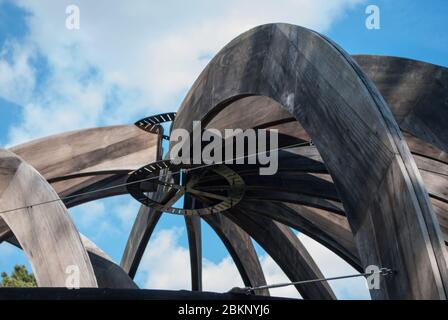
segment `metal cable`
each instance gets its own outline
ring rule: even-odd
[[[376,271],[366,273],[356,274],[326,278],[315,279],[299,281],[295,282],[282,283],[276,284],[253,287],[237,288],[237,290],[241,290],[249,293],[253,291],[267,289],[284,287],[294,285],[300,285],[319,282],[329,281],[343,279],[359,277],[371,276],[372,275],[377,274],[385,276],[393,274],[393,270],[386,268],[381,268],[379,272],[374,272]]]
[[[42,202],[26,206],[0,211],[0,214],[31,208],[33,207],[60,201],[69,200],[78,197],[82,196],[96,193],[126,186],[136,184],[147,181],[155,179],[159,179],[168,176],[168,174],[157,176],[124,183],[116,185],[76,194],[68,196]],[[300,143],[286,146],[279,148],[272,149],[248,155],[225,160],[217,163],[207,164],[195,167],[188,169],[183,169],[184,172],[188,172],[212,166],[216,165],[223,164],[228,161],[234,161],[257,155],[262,154],[269,152],[282,150],[290,148],[298,147],[309,144],[311,143],[308,141],[306,142]],[[182,170],[182,169],[174,172],[170,172],[170,176],[171,175],[179,174]]]

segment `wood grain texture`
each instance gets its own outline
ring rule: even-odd
[[[129,236],[126,245],[120,264],[121,267],[128,273],[131,278],[134,278],[138,267],[154,229],[162,214],[160,211],[142,205],[138,213],[133,225]],[[170,200],[170,193],[163,193],[163,189],[159,186],[156,192],[150,194],[151,198],[162,203],[165,203]],[[169,175],[168,172],[163,170],[160,174],[164,176],[163,180],[166,182],[171,181],[175,179]]]
[[[71,207],[106,197],[124,194],[128,192],[124,186],[114,187],[125,183],[128,177],[127,173],[159,159],[161,139],[160,135],[151,134],[143,131],[132,125],[103,127],[70,132],[44,138],[11,148],[28,161],[50,181],[61,197],[65,197],[93,191],[95,192],[65,200],[67,207]],[[132,268],[135,276],[136,267],[126,266],[127,272]],[[98,192],[96,191],[104,188],[108,189]],[[53,157],[47,157],[50,153]],[[139,214],[140,219],[143,214]]]
[[[357,63],[330,41],[310,31],[289,25],[264,25],[246,33],[233,41],[216,56],[195,83],[183,103],[174,127],[190,128],[191,120],[201,120],[209,128],[275,128],[279,130],[281,147],[313,139],[318,148],[308,146],[280,152],[280,173],[271,177],[260,177],[247,168],[239,171],[248,186],[240,209],[287,225],[307,234],[335,252],[359,270],[371,263],[394,268],[399,273],[379,292],[372,292],[374,298],[446,298],[447,286],[446,253],[444,244],[448,242],[448,155],[448,72],[446,68],[402,58],[373,56],[353,56]],[[124,183],[129,171],[148,163],[148,149],[151,157],[159,158],[160,137],[154,135],[148,141],[148,135],[132,126],[118,126],[72,132],[32,142],[12,149],[35,166],[49,180],[61,197]],[[253,257],[247,234],[222,214],[218,217],[204,217],[225,243],[236,263],[245,283],[263,283],[264,276],[258,273],[259,261]],[[161,214],[142,207],[130,235],[122,261],[122,267],[133,276],[152,232]],[[189,239],[193,290],[201,290],[200,220],[186,218]],[[95,195],[81,196],[65,202],[68,207],[104,197],[126,193],[125,188],[115,188]],[[0,241],[11,236],[10,228],[0,218]],[[99,282],[95,263],[101,266],[104,255],[93,255],[88,249]],[[291,268],[284,259],[285,268]]]
[[[81,235],[82,242],[87,251],[92,264],[99,288],[122,289],[138,289],[138,287],[135,283],[121,267],[114,263],[112,259],[94,243],[89,239],[83,235]]]
[[[97,282],[99,288],[124,289],[137,289],[138,287],[134,282],[119,266],[115,264],[111,258],[94,243],[84,235],[80,234],[82,243],[87,252],[93,268]],[[10,237],[4,240],[20,249],[22,249],[20,244],[14,235],[11,233]],[[0,217],[0,225],[3,221]],[[2,241],[0,238],[0,244]]]
[[[448,282],[448,277],[445,247],[439,225],[423,182],[404,138],[392,114],[380,93],[354,60],[335,44],[316,33],[296,26],[281,24],[259,26],[236,38],[217,54],[198,78],[182,103],[173,127],[191,130],[193,120],[202,120],[202,126],[206,125],[222,110],[238,99],[253,95],[266,96],[276,101],[297,119],[315,143],[334,182],[345,209],[364,267],[371,264],[388,267],[416,277],[391,277],[385,280],[388,284],[375,293],[375,298],[418,298],[445,299]],[[393,238],[397,241],[394,245],[400,249],[392,260],[388,252],[388,240]],[[377,219],[394,217],[390,224],[379,226],[374,223],[372,214]],[[399,226],[400,221],[407,221],[406,226]],[[386,202],[378,203],[379,199],[390,199]],[[409,243],[420,243],[412,248]],[[386,179],[390,185],[383,185]]]
[[[448,69],[443,67],[419,61],[395,57],[363,55],[358,55],[353,57],[366,74],[375,84],[388,104],[397,122],[402,130],[437,147],[444,152],[448,152],[448,133],[446,127],[448,120]]]
[[[243,211],[237,208],[233,208],[224,214],[249,234],[274,260],[292,282],[297,281],[324,278],[318,267],[306,249],[297,237],[289,228],[282,224],[249,211]],[[300,285],[296,286],[302,297],[306,299],[337,299],[329,285],[325,282],[317,283]]]
[[[266,281],[264,275],[259,259],[251,240],[250,236],[242,229],[230,220],[225,215],[220,214],[206,215],[202,217],[213,229],[223,242],[230,254],[237,267],[246,287],[254,287],[266,285]],[[263,290],[258,290],[254,293],[257,295],[269,295],[269,289],[265,289]]]
[[[60,201],[29,207],[31,205],[53,200],[58,198],[57,194],[40,174],[33,168],[12,152],[0,149],[0,211],[24,207],[25,209],[2,213],[0,215],[16,237],[28,257],[38,284],[43,287],[65,287],[67,276],[66,269],[70,266],[76,266],[79,271],[79,283],[81,287],[97,287],[97,283],[91,263],[76,228],[72,222],[64,205]]]
[[[302,205],[287,203],[272,202],[265,200],[259,201],[247,201],[238,205],[242,210],[252,212],[279,222],[295,229],[309,236],[331,250],[345,260],[360,272],[362,269],[355,242],[346,218],[328,211]]]
[[[306,141],[310,138],[301,125],[285,110],[275,101],[267,97],[255,96],[249,96],[233,102],[217,114],[206,127],[222,131],[226,128],[274,128],[279,130],[280,140],[279,146],[287,146],[302,141]],[[433,85],[442,79],[438,76],[444,73],[445,68],[423,63],[411,63],[404,58],[407,67],[402,69],[403,77],[396,69],[396,63],[386,63],[401,59],[397,58],[374,56],[362,56],[361,67],[368,66],[365,71],[372,77],[382,94],[384,90],[386,101],[394,106],[391,109],[396,119],[400,120],[402,109],[408,109],[417,104],[426,105],[430,103],[438,107],[432,111],[436,114],[439,109],[445,110],[445,102],[447,97],[436,99],[411,99],[408,94],[399,95],[398,92],[406,92],[410,90],[425,91],[426,86],[422,83],[417,71],[413,66],[425,66],[431,70],[438,69],[433,78],[429,79],[426,71],[425,81]],[[448,213],[439,200],[446,201],[446,191],[448,187],[445,179],[447,172],[447,160],[446,153],[435,146],[412,135],[405,132],[404,136],[412,152],[429,194],[446,242],[448,238],[446,224]],[[254,189],[249,188],[246,192],[244,203],[251,200],[280,201],[289,204],[300,204],[345,215],[345,211],[339,203],[303,194],[303,188],[290,188],[289,192],[285,190],[279,191],[281,184],[262,182],[256,183],[257,177],[251,177]],[[279,156],[279,170],[288,174],[294,171],[303,173],[308,172],[327,172],[321,156],[315,147],[304,146],[280,151]],[[295,224],[287,224],[295,227],[321,243],[326,244],[319,239],[322,232],[309,233],[302,223],[308,218],[300,216],[303,210],[298,210]],[[335,249],[342,258],[357,256],[356,250],[351,252],[348,257],[339,250]],[[356,268],[360,268],[357,259],[348,258],[348,262]],[[245,176],[251,174],[257,176],[258,168],[254,167],[252,171],[244,171]],[[381,62],[381,68],[375,68],[375,63],[383,59],[387,62]],[[347,235],[338,234],[334,239],[346,239]],[[433,116],[425,120],[431,127],[431,119],[438,118]],[[400,87],[402,77],[408,79],[403,82],[404,89]],[[388,82],[381,82],[383,78],[387,78]],[[414,78],[416,83],[412,83]],[[353,244],[353,240],[348,241]]]
[[[185,216],[184,218],[186,227],[189,247],[190,262],[191,276],[191,289],[194,291],[202,291],[202,239],[201,218],[198,216]],[[184,198],[184,206],[191,208],[197,207],[196,200],[191,198],[190,196],[186,195]]]
[[[157,223],[163,213],[153,209],[142,205],[140,208],[135,221],[132,227],[120,264],[121,268],[132,278],[134,278],[147,245]]]
[[[125,171],[134,170],[156,159],[158,144],[158,135],[151,134],[143,131],[132,125],[100,127],[69,132],[43,138],[10,148],[12,151],[24,159],[44,176],[48,180],[60,179],[66,176],[88,173],[96,173],[112,171]]]
[[[160,153],[161,136],[145,132],[132,125],[101,127],[64,133],[39,139],[11,148],[12,151],[24,159],[44,176],[53,186],[59,195],[68,196],[88,190],[98,189],[110,186],[111,179],[116,184],[126,178],[127,173],[159,159]],[[124,194],[128,191],[124,188],[117,188],[91,195],[80,200],[72,199],[72,202],[78,204],[109,196]]]

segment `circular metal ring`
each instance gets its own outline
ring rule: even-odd
[[[166,113],[150,116],[142,119],[136,122],[135,123],[136,126],[143,130],[151,133],[158,134],[162,132],[162,127],[159,125],[162,123],[169,122],[174,120],[176,116],[176,112],[169,112],[171,113]]]
[[[128,183],[127,188],[129,193],[138,201],[146,206],[154,208],[159,211],[188,216],[195,215],[203,215],[221,212],[229,209],[239,203],[244,196],[245,188],[244,180],[234,171],[225,165],[219,165],[207,167],[188,167],[172,164],[170,160],[161,160],[147,165],[131,173],[127,181]],[[192,197],[198,199],[209,206],[201,208],[177,208],[173,206],[187,193]],[[218,179],[225,180],[227,185],[219,187],[218,189],[198,187],[202,179],[207,178],[206,172],[216,174]],[[168,200],[163,203],[152,198],[147,194],[161,189],[168,196]],[[197,171],[199,174],[192,174]]]

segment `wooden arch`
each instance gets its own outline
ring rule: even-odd
[[[297,26],[282,24],[272,24],[258,27],[243,34],[231,42],[216,55],[198,78],[182,104],[173,127],[192,130],[193,120],[201,120],[204,127],[219,112],[232,102],[247,96],[256,95],[269,97],[276,101],[298,120],[313,140],[333,180],[344,207],[363,267],[373,264],[390,268],[396,271],[393,277],[387,278],[381,289],[370,292],[374,298],[408,298],[445,299],[448,285],[446,253],[439,225],[434,213],[424,184],[404,138],[391,112],[378,90],[350,56],[330,41],[317,33]]]
[[[89,258],[76,228],[73,224],[64,205],[58,201],[49,203],[44,206],[29,206],[34,204],[53,201],[59,197],[47,182],[36,170],[14,154],[0,148],[0,171],[2,179],[0,181],[0,205],[1,217],[13,233],[28,257],[39,286],[48,287],[66,287],[69,267],[75,266],[79,272],[79,287],[97,287],[97,281]],[[24,208],[19,210],[7,211],[15,208]]]
[[[276,24],[258,27],[236,38],[217,55],[199,77],[185,99],[173,127],[191,129],[192,120],[200,120],[210,128],[255,127],[278,128],[285,144],[312,139],[317,146],[305,146],[282,151],[280,155],[281,168],[288,168],[273,177],[261,179],[252,174],[245,177],[249,187],[243,202],[226,213],[204,217],[222,240],[231,254],[246,286],[265,285],[264,276],[250,238],[256,239],[293,280],[310,279],[322,274],[301,244],[284,225],[300,230],[334,251],[359,270],[370,264],[393,268],[396,272],[393,277],[386,278],[381,289],[372,291],[372,298],[444,299],[447,288],[445,245],[448,241],[448,179],[448,131],[446,125],[448,118],[448,71],[444,68],[402,58],[371,56],[349,56],[341,49],[317,33],[296,26]],[[11,149],[31,164],[50,182],[60,196],[75,195],[80,192],[96,190],[125,182],[129,172],[159,158],[160,137],[148,134],[129,125],[76,131],[41,139]],[[133,227],[119,268],[88,239],[81,239],[92,263],[99,287],[136,287],[125,273],[134,276],[143,253],[161,213],[142,206]],[[192,266],[192,290],[201,290],[201,231],[199,218],[186,218]],[[100,198],[126,193],[125,188],[115,188],[93,195],[76,197],[65,203],[69,207]],[[330,288],[323,285],[301,288],[304,298],[335,298]],[[0,241],[8,236],[9,228],[0,218]],[[288,188],[280,187],[287,177]]]

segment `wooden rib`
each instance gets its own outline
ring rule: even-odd
[[[254,287],[266,285],[266,282],[262,268],[256,252],[249,235],[242,229],[227,218],[222,214],[213,214],[209,215],[205,215],[202,217],[214,230],[223,242],[233,259],[236,265],[245,285],[249,287]],[[260,295],[269,295],[269,290],[267,289],[255,291],[255,294]]]
[[[193,120],[201,120],[204,127],[222,110],[241,98],[253,95],[267,96],[276,101],[300,122],[317,147],[335,184],[346,211],[363,266],[372,264],[386,266],[403,272],[383,280],[386,284],[373,292],[374,298],[419,298],[446,299],[448,287],[447,257],[440,228],[421,177],[396,121],[377,89],[352,58],[341,49],[315,32],[295,26],[282,24],[272,24],[258,27],[247,32],[230,43],[215,56],[190,90],[183,102],[172,129],[183,128],[191,131]]]
[[[138,289],[138,287],[135,283],[121,267],[114,263],[112,259],[105,253],[94,243],[89,239],[83,235],[80,236],[87,251],[95,273],[99,288],[126,289]]]
[[[58,198],[57,194],[40,174],[20,158],[11,152],[0,149],[0,211],[24,207],[25,209],[1,213],[0,215],[16,237],[29,259],[38,285],[45,287],[65,287],[68,275],[66,271],[69,266],[76,266],[79,271],[79,286],[84,287],[97,287],[97,283],[91,263],[76,228],[73,224],[63,203],[59,202],[52,202],[45,205],[37,205],[30,207],[30,205],[51,201]]]
[[[395,57],[358,55],[354,57],[359,65],[373,82],[389,105],[401,129],[447,153],[448,149],[448,132],[446,124],[448,120],[448,109],[446,103],[448,96],[448,69],[443,67],[419,61]]]
[[[79,193],[81,189],[89,188],[94,185],[98,188],[104,188],[113,177],[124,177],[129,172],[159,159],[161,135],[147,133],[132,125],[118,126],[101,127],[76,131],[51,136],[13,147],[11,150],[27,161],[47,179],[51,182],[58,194],[65,196]],[[83,202],[89,201],[104,197],[127,193],[125,188],[104,191],[98,195],[92,196],[91,200],[84,198]]]
[[[193,291],[202,291],[202,249],[201,224],[201,220],[199,216],[184,216],[188,238],[190,259],[191,279],[191,285]],[[184,197],[184,206],[187,208],[193,208],[196,206],[195,199],[193,199],[188,195]]]
[[[233,208],[224,214],[249,234],[274,260],[285,273],[291,281],[295,281],[324,278],[318,267],[306,249],[300,241],[290,229],[284,225],[259,215],[243,211],[237,208]],[[330,287],[326,282],[295,286],[304,299],[337,299]]]
[[[131,278],[117,265],[113,262],[111,258],[94,243],[84,235],[80,234],[82,242],[87,252],[92,265],[99,288],[135,289],[138,288]],[[0,239],[0,243],[6,241],[20,249],[22,249],[19,242],[13,234],[8,239]],[[3,221],[0,217],[0,225]]]
[[[244,212],[252,212],[264,216],[296,229],[312,238],[328,248],[346,261],[359,271],[362,270],[361,264],[355,243],[349,226],[346,218],[330,212],[306,206],[288,203],[274,203],[267,201],[247,201],[238,205]]]
[[[160,218],[162,213],[153,209],[142,205],[140,208],[128,238],[124,253],[123,254],[120,265],[123,270],[132,278],[134,278],[138,267],[147,245],[156,225]]]
[[[13,152],[19,155],[49,180],[69,175],[84,173],[117,170],[134,170],[150,162],[155,161],[158,147],[158,135],[147,133],[132,125],[101,127],[64,133],[36,140],[10,148]]]

